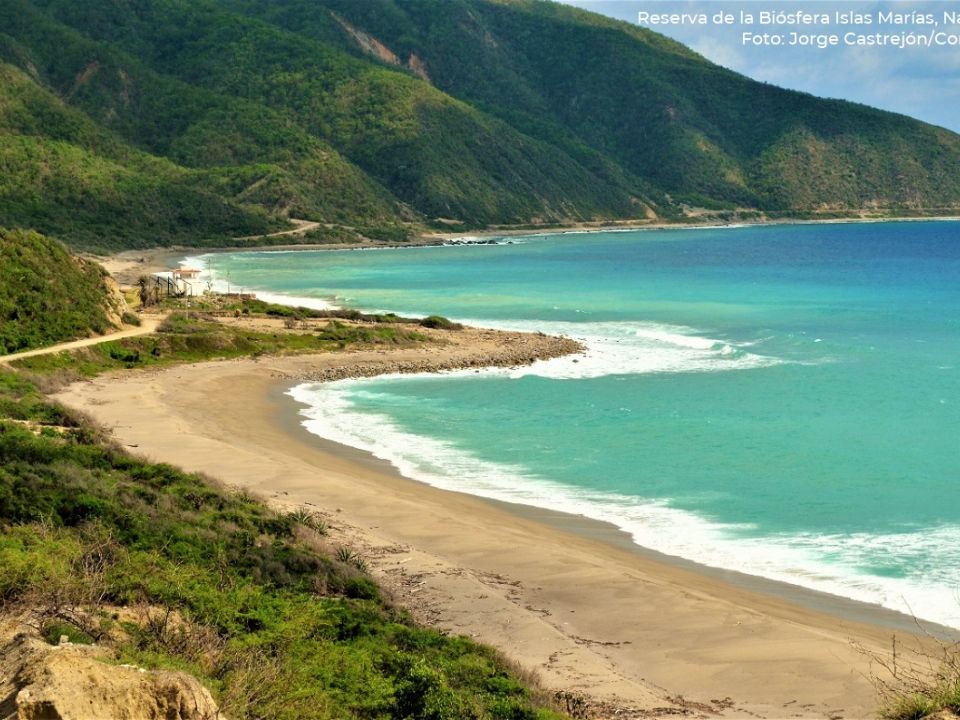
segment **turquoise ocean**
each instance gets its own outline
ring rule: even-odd
[[[570,512],[613,523],[631,535],[638,545],[714,567],[732,569],[872,603],[960,628],[960,222],[933,221],[854,224],[814,224],[558,234],[504,239],[498,243],[387,250],[212,254],[199,258],[215,281],[281,298],[416,315],[439,314],[474,324],[568,335],[585,343],[587,352],[518,369],[380,378],[298,386],[290,391],[310,432],[388,459],[406,476],[447,489]]]

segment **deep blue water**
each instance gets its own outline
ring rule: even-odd
[[[629,530],[639,544],[683,557],[850,596],[960,627],[960,442],[960,222],[903,222],[575,234],[518,239],[512,244],[374,251],[255,253],[206,256],[213,274],[236,285],[368,309],[447,316],[479,323],[562,333],[583,339],[590,348],[584,357],[553,361],[522,370],[367,380],[299,387],[294,397],[307,404],[310,430],[388,458],[410,476],[445,487],[586,514]]]

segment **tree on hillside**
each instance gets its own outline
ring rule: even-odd
[[[139,295],[141,306],[145,308],[152,304],[152,296],[150,284],[150,277],[146,275],[141,275],[137,281],[137,285],[139,288]]]

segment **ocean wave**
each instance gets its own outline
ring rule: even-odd
[[[523,244],[523,236],[461,236],[463,237],[450,238],[443,241],[442,246],[445,247],[470,245],[468,246],[501,245],[506,245]]]
[[[370,453],[393,464],[404,476],[441,488],[508,502],[535,506],[607,522],[628,533],[637,545],[712,567],[737,571],[885,607],[950,627],[960,628],[960,575],[960,528],[953,526],[888,534],[798,533],[753,537],[749,526],[713,522],[672,506],[668,501],[576,488],[541,477],[522,467],[483,460],[447,441],[408,434],[385,415],[356,410],[350,398],[366,392],[364,380],[349,380],[332,383],[301,384],[287,393],[302,406],[303,426],[311,433]],[[911,567],[911,577],[888,577],[869,570],[880,565]],[[923,564],[922,558],[938,558],[936,563]]]
[[[219,275],[216,269],[212,267],[209,261],[213,254],[185,257],[181,262],[181,266],[188,266],[200,270],[198,279],[201,284],[217,293],[238,292],[254,293],[258,299],[270,303],[289,306],[301,307],[318,310],[332,310],[340,307],[330,300],[308,296],[297,296],[284,293],[273,292],[254,287],[238,285]],[[291,249],[291,251],[269,251],[272,252],[302,252]]]
[[[540,332],[574,338],[586,347],[585,353],[536,362],[528,366],[509,369],[496,368],[485,370],[483,374],[506,375],[516,378],[532,375],[555,379],[581,379],[626,374],[731,371],[768,367],[788,362],[782,359],[747,351],[756,342],[735,342],[701,336],[696,329],[684,326],[647,322],[574,322],[462,318],[456,317],[455,321],[480,327],[527,332]],[[320,309],[337,309],[350,298],[341,296],[327,299],[270,292],[255,288],[247,288],[266,302]],[[182,263],[200,269],[200,280],[219,292],[226,291],[228,284],[207,261],[212,255],[186,257]],[[415,316],[419,314],[395,309],[364,308],[369,312],[393,312]]]
[[[706,337],[690,327],[648,322],[602,322],[510,321],[462,320],[467,323],[507,330],[545,333],[569,337],[583,344],[586,349],[583,353],[538,362],[519,368],[488,370],[488,374],[506,375],[515,378],[531,375],[560,380],[593,378],[609,375],[660,373],[718,372],[771,367],[789,362],[781,358],[747,351],[751,344]]]

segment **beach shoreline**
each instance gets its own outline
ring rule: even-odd
[[[541,228],[493,228],[470,231],[455,231],[424,234],[405,242],[393,243],[368,243],[260,245],[209,247],[175,246],[123,251],[103,256],[90,255],[90,258],[99,263],[122,285],[133,286],[140,275],[167,271],[178,267],[185,258],[208,254],[248,252],[271,252],[397,249],[440,246],[475,238],[483,239],[577,234],[599,232],[614,232],[699,229],[719,229],[748,226],[808,225],[827,224],[960,221],[960,216],[921,216],[797,219],[784,218],[718,223],[714,220],[700,223],[674,223],[650,221],[625,221],[618,223],[583,223],[575,225]]]
[[[639,547],[626,532],[600,520],[444,490],[402,476],[395,467],[364,452],[311,434],[301,423],[300,406],[285,394],[298,383],[373,376],[391,372],[428,372],[529,362],[533,357],[498,358],[486,353],[470,361],[439,362],[434,358],[387,359],[382,351],[372,358],[353,353],[320,367],[310,367],[310,358],[262,360],[273,369],[268,385],[254,380],[251,368],[238,370],[230,390],[251,385],[253,395],[240,390],[250,411],[260,416],[259,435],[273,440],[256,446],[273,453],[279,468],[305,463],[321,475],[336,467],[339,484],[348,486],[362,476],[380,502],[399,497],[428,510],[456,538],[454,554],[415,524],[368,513],[336,492],[324,496],[302,482],[236,483],[286,507],[335,508],[327,520],[344,532],[337,538],[362,549],[376,575],[421,621],[483,640],[544,677],[549,688],[585,693],[605,707],[665,715],[688,711],[729,716],[866,717],[877,704],[869,657],[888,653],[893,632],[900,642],[929,648],[934,636],[956,640],[957,632],[873,605],[760,577],[706,566]],[[589,581],[620,601],[597,604],[594,592],[580,597],[557,584],[556,576],[580,573],[562,567],[546,537],[578,548],[586,564],[597,572]],[[640,632],[608,617],[650,598],[668,620],[657,632]],[[197,464],[187,466],[227,480],[209,458],[224,459],[239,448],[234,441],[225,452],[221,440],[238,434],[237,421],[217,412],[218,441]],[[497,537],[509,528],[535,547],[524,564],[505,555]],[[181,444],[148,438],[129,444],[154,449],[153,459],[185,465],[170,454]],[[197,434],[202,393],[197,385],[189,421],[174,411],[167,421]],[[68,399],[109,425],[116,417],[96,407],[99,400],[81,393]],[[187,249],[158,250],[150,261],[169,268],[182,262]],[[790,224],[855,222],[939,221],[947,218],[794,221]],[[637,656],[642,638],[652,636],[661,663]],[[514,231],[524,235],[558,235],[602,230],[581,228]],[[227,249],[223,251],[347,249],[330,245]],[[462,508],[491,522],[481,533],[475,524],[459,522]],[[168,378],[158,382],[155,397],[182,398]],[[549,619],[577,614],[578,630],[571,630]],[[622,577],[632,577],[646,587],[643,592],[623,586]],[[691,684],[687,678],[706,669],[711,681]],[[554,561],[550,578],[537,571],[546,558]],[[778,670],[795,679],[790,685],[770,675]],[[465,528],[478,535],[469,544],[463,537]],[[729,628],[731,598],[737,625]],[[496,230],[487,235],[507,238],[512,233]],[[783,645],[789,648],[788,659],[777,655]],[[559,668],[557,658],[572,658]],[[699,655],[687,648],[697,643]]]
[[[638,554],[652,561],[703,575],[738,588],[774,597],[799,606],[839,618],[904,633],[915,634],[920,627],[932,636],[950,642],[960,641],[960,630],[916,618],[882,606],[764,577],[707,565],[639,545],[628,532],[607,521],[543,507],[481,496],[463,492],[466,496],[474,498],[518,517]],[[299,436],[300,442],[322,448],[323,452],[402,480],[432,487],[429,483],[405,475],[392,463],[365,450],[340,443],[313,433],[304,426],[303,404],[290,397],[289,390],[301,383],[281,382],[271,388],[269,394],[271,401],[277,408],[277,419],[289,434]],[[342,378],[334,376],[329,382]]]
[[[895,613],[838,598],[835,607],[817,607],[788,587],[751,587],[695,566],[640,550],[611,526],[582,518],[515,506],[439,489],[402,477],[390,465],[310,434],[299,422],[298,407],[284,393],[303,380],[347,376],[352,368],[391,370],[457,364],[435,347],[430,358],[420,350],[376,351],[207,363],[95,380],[70,387],[57,399],[92,415],[135,453],[209,474],[235,486],[256,492],[287,508],[306,506],[325,514],[338,543],[359,547],[376,574],[420,620],[494,645],[525,667],[537,671],[549,688],[587,694],[603,705],[665,715],[700,707],[698,712],[731,716],[866,717],[876,704],[868,653],[885,653],[894,624],[901,642],[925,644],[909,633],[909,622]],[[457,352],[472,353],[467,342]]]

